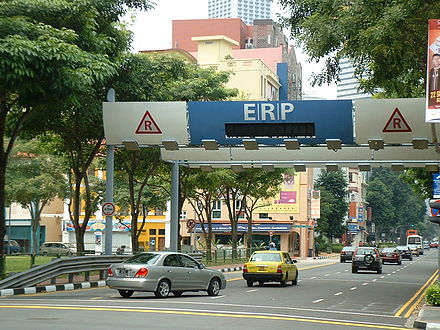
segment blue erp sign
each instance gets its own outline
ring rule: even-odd
[[[338,139],[347,144],[353,143],[352,100],[308,100],[306,101],[240,101],[206,102],[188,102],[189,127],[190,135],[190,143],[194,145],[202,145],[202,140],[213,139],[223,145],[233,145],[242,143],[242,139],[249,138],[255,138],[260,144],[273,145],[282,144],[285,138],[296,138],[300,143],[309,144],[324,144],[326,139]]]

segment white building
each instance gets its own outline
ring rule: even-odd
[[[359,84],[357,79],[354,74],[355,69],[354,68],[349,60],[344,58],[339,62],[341,71],[339,75],[340,80],[337,84],[337,99],[359,99],[370,98],[372,94],[362,93],[358,91]]]
[[[241,18],[247,25],[253,24],[253,19],[267,19],[271,18],[271,8],[272,0],[208,0],[208,18]]]

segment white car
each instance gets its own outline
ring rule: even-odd
[[[40,254],[45,255],[57,255],[55,256],[68,255],[66,256],[74,255],[76,252],[76,248],[73,244],[60,242],[44,242],[40,247]]]

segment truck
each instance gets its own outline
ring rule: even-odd
[[[407,237],[407,247],[408,245],[411,249],[413,254],[417,255],[422,255],[424,254],[423,245],[423,240],[422,236],[416,235],[410,235],[408,236]]]

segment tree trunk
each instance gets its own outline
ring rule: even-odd
[[[5,149],[5,140],[4,142],[5,132],[6,116],[8,112],[8,108],[6,102],[6,95],[2,94],[0,96],[0,134],[1,138],[0,147],[0,242],[3,242],[6,231],[5,220],[5,212],[3,211],[5,208],[5,179],[7,160],[8,155]],[[5,273],[5,265],[3,243],[0,249],[0,278],[2,278]]]
[[[249,259],[252,253],[252,246],[253,242],[252,238],[253,234],[252,229],[252,218],[250,215],[247,219],[247,225],[246,244],[246,258]]]

